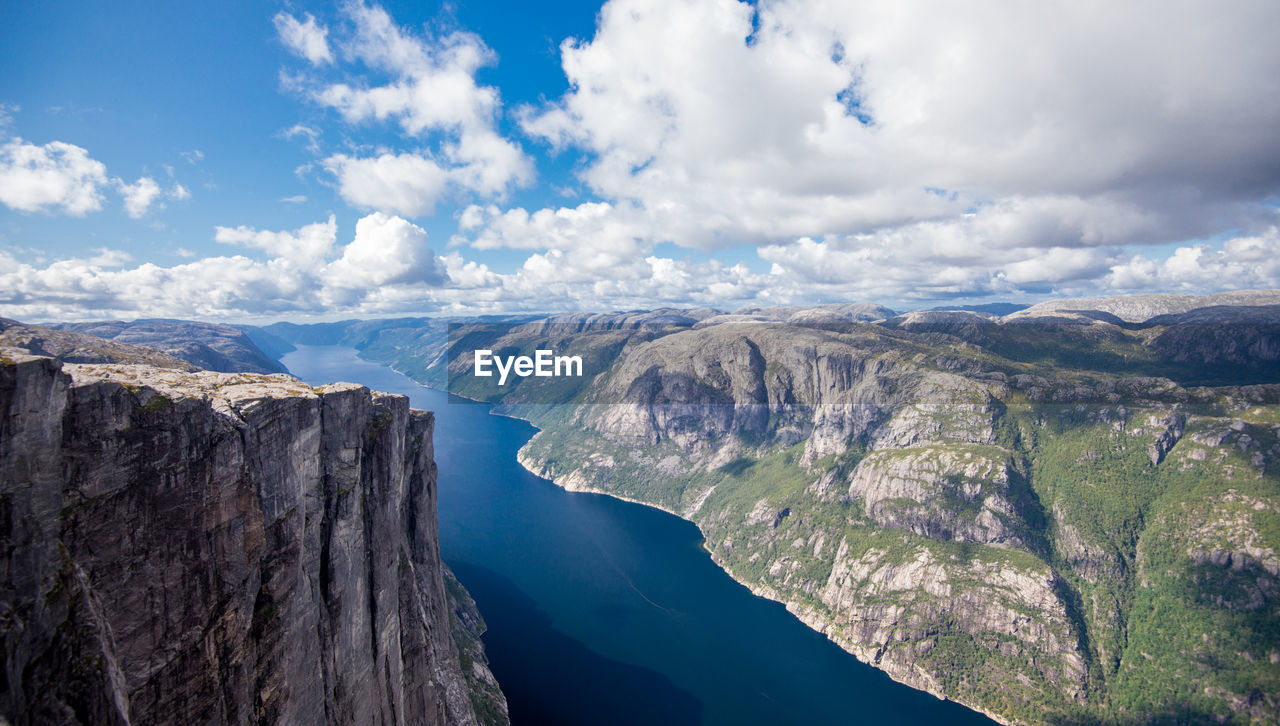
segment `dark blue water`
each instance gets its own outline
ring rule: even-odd
[[[567,492],[525,471],[516,461],[515,452],[535,431],[523,421],[488,414],[488,406],[449,401],[446,393],[422,387],[390,369],[357,358],[352,348],[303,345],[282,360],[292,373],[313,384],[350,380],[380,390],[408,395],[415,407],[436,411],[435,449],[439,475],[439,513],[442,554],[474,597],[490,628],[484,639],[493,670],[508,697],[514,726],[530,724],[805,724],[992,723],[982,715],[891,681],[799,622],[779,604],[756,597],[721,571],[703,549],[696,526],[660,511],[600,495]]]

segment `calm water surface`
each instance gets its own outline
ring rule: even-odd
[[[696,526],[657,510],[595,494],[571,493],[527,472],[515,460],[516,451],[536,430],[523,421],[488,414],[488,406],[459,402],[382,366],[359,359],[352,348],[329,346],[301,346],[282,361],[297,376],[313,384],[347,380],[410,397],[414,407],[436,411],[435,454],[439,472],[440,539],[443,556],[475,599],[490,628],[484,637],[491,665],[509,700],[514,726],[537,724],[724,724],[991,724],[985,716],[893,682],[799,622],[779,604],[758,598],[719,569],[703,549]]]

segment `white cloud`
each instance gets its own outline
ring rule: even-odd
[[[6,133],[13,122],[13,114],[18,113],[21,109],[20,105],[4,103],[0,103],[0,133]]]
[[[1153,4],[863,2],[767,0],[756,4],[678,0],[613,0],[602,9],[594,39],[564,42],[561,59],[571,90],[551,103],[517,110],[522,129],[557,149],[576,148],[588,160],[580,175],[598,201],[536,210],[475,203],[460,212],[451,247],[526,249],[534,254],[484,291],[519,309],[537,288],[568,297],[580,308],[639,303],[873,299],[894,301],[1123,289],[1280,284],[1261,256],[1273,251],[1271,232],[1218,245],[1188,245],[1163,262],[1138,253],[1144,245],[1218,237],[1226,229],[1260,230],[1276,224],[1271,202],[1280,196],[1280,47],[1268,40],[1280,17],[1274,3],[1248,2],[1212,7]],[[741,265],[690,262],[652,254],[663,241],[708,250],[750,243],[772,268],[766,276]],[[427,123],[407,110],[407,87],[343,106],[365,116]]]
[[[520,108],[523,129],[557,147],[573,146],[590,153],[582,180],[614,207],[638,209],[644,239],[710,249],[745,243],[776,245],[802,238],[846,237],[946,220],[957,222],[978,207],[986,243],[1001,248],[1091,247],[1191,239],[1234,227],[1255,228],[1267,214],[1259,203],[1280,193],[1280,47],[1272,41],[1280,10],[1263,0],[1214,7],[1160,3],[878,2],[698,2],[691,0],[612,0],[602,9],[594,39],[564,42],[561,57],[571,90],[550,105]]]
[[[292,195],[292,196],[281,198],[280,201],[289,204],[298,204],[305,203],[308,198],[304,195]]]
[[[120,180],[116,180],[117,187],[123,198],[124,207],[126,212],[131,218],[138,219],[146,214],[150,206],[162,193],[161,189],[154,179],[147,177],[142,177],[132,184],[127,184]]]
[[[413,216],[431,214],[438,198],[451,189],[500,198],[513,188],[530,184],[535,176],[532,159],[514,142],[498,133],[496,123],[501,104],[497,89],[476,84],[475,72],[497,59],[477,36],[463,32],[416,36],[398,27],[384,9],[352,3],[343,9],[353,25],[353,33],[341,43],[347,57],[392,78],[383,85],[371,85],[366,77],[356,76],[340,82],[325,82],[303,75],[289,76],[287,85],[308,95],[314,102],[337,111],[348,123],[395,122],[407,137],[434,144],[430,149],[412,153],[382,153],[376,157],[330,156],[323,166],[338,177],[342,198],[358,206]],[[317,133],[307,127],[295,126],[285,136],[306,135],[315,151]]]
[[[571,208],[546,208],[530,213],[522,207],[501,211],[495,206],[471,205],[462,212],[458,227],[463,230],[478,230],[472,238],[458,238],[459,243],[465,239],[476,249],[559,249],[572,250],[590,248],[607,250],[620,255],[631,254],[638,262],[641,249],[639,241],[649,233],[647,221],[630,205],[619,208],[605,202],[590,202]]]
[[[145,263],[129,268],[126,254],[100,249],[93,256],[38,264],[25,263],[0,250],[0,315],[33,321],[157,315],[192,318],[226,318],[341,313],[354,315],[436,311],[473,314],[513,310],[592,309],[632,308],[659,299],[703,305],[785,300],[785,293],[771,292],[775,277],[750,272],[744,266],[661,258],[621,260],[602,250],[553,251],[531,255],[524,265],[506,274],[453,252],[442,258],[433,253],[425,230],[400,217],[375,212],[359,220],[350,243],[338,245],[335,219],[288,231],[261,230],[249,227],[217,227],[216,240],[262,252],[264,260],[241,255],[208,257],[168,267]],[[192,252],[178,247],[179,255],[190,256]]]
[[[350,203],[362,207],[389,211],[409,216],[431,215],[439,198],[446,188],[448,173],[432,160],[409,152],[397,155],[387,154],[369,158],[355,158],[342,154],[331,156],[324,161],[324,167],[337,177],[341,196]]]
[[[256,248],[265,252],[269,257],[282,259],[304,266],[313,266],[323,262],[332,253],[337,237],[337,225],[335,217],[331,215],[327,222],[307,225],[294,232],[273,232],[242,226],[234,228],[222,227],[215,228],[215,240],[220,243]]]
[[[1233,238],[1223,243],[1220,250],[1205,244],[1179,247],[1167,259],[1160,261],[1137,254],[1112,268],[1105,281],[1114,289],[1127,292],[1154,290],[1212,290],[1224,287],[1235,289],[1280,287],[1280,229],[1274,226],[1259,235]]]
[[[30,212],[60,210],[73,216],[82,216],[89,212],[98,211],[102,206],[101,188],[108,184],[105,165],[89,156],[87,150],[71,144],[55,141],[41,146],[28,143],[19,138],[14,138],[0,147],[0,202],[16,210]]]
[[[401,218],[375,213],[357,221],[354,237],[346,245],[338,245],[335,218],[291,231],[258,230],[250,227],[216,228],[216,241],[262,251],[265,260],[241,255],[206,257],[166,268],[149,262],[128,268],[128,254],[100,248],[92,256],[34,264],[20,261],[8,252],[0,251],[0,314],[30,321],[114,317],[165,316],[193,318],[218,318],[346,311],[354,314],[435,309],[463,291],[446,291],[450,264],[436,257],[428,245],[427,232]],[[471,285],[499,280],[479,265],[457,261],[455,266]],[[192,256],[189,250],[177,248],[179,256]]]
[[[999,295],[1280,286],[1280,239],[1273,204],[1280,194],[1280,47],[1272,41],[1280,10],[1261,0],[1220,5],[1068,2],[918,2],[614,0],[602,8],[595,37],[561,46],[569,92],[549,103],[516,110],[525,133],[583,159],[578,185],[590,201],[571,206],[503,208],[503,195],[534,180],[533,161],[500,127],[501,96],[475,78],[497,56],[472,34],[406,31],[379,8],[349,3],[331,38],[313,17],[276,16],[281,39],[315,66],[291,77],[288,86],[354,125],[392,124],[411,147],[319,154],[319,131],[300,124],[281,134],[306,141],[349,204],[371,210],[344,246],[333,221],[285,232],[219,227],[216,239],[255,250],[166,268],[99,258],[27,265],[9,256],[0,266],[0,314],[34,318],[130,311],[191,317],[340,311],[354,315],[391,312],[586,309],[870,299],[886,302]],[[454,201],[464,203],[447,256],[436,257],[424,230],[407,220]],[[112,183],[100,167],[80,208],[53,191],[23,202],[34,209],[89,212],[101,206],[99,188]],[[467,250],[523,249],[528,257],[500,270],[467,258]],[[742,263],[666,252],[664,242],[704,250],[745,249]],[[54,166],[73,166],[64,150],[28,145]],[[305,39],[321,33],[324,53],[308,53]]]
[[[333,58],[327,41],[328,29],[324,26],[318,24],[312,15],[306,14],[304,23],[287,13],[281,12],[272,19],[281,39],[288,48],[314,65],[332,62]]]
[[[60,211],[75,217],[102,210],[103,190],[110,187],[120,194],[126,212],[131,218],[140,219],[163,196],[176,200],[186,200],[192,195],[186,187],[176,182],[167,193],[149,176],[141,177],[131,184],[107,175],[107,166],[91,157],[86,149],[65,142],[55,141],[40,146],[26,142],[20,138],[13,138],[0,148],[0,201],[10,208],[25,212],[44,211]]]
[[[321,135],[320,131],[314,128],[301,124],[296,124],[280,134],[287,140],[291,140],[295,138],[304,138],[306,141],[305,148],[312,153],[319,153],[319,139]]]
[[[331,286],[343,288],[368,288],[402,284],[419,284],[437,286],[445,283],[445,272],[427,243],[427,233],[421,228],[399,217],[394,217],[378,212],[358,220],[354,240],[345,248],[341,257],[329,266],[327,273]]]

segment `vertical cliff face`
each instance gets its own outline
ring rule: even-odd
[[[389,724],[464,724],[505,721],[505,701],[472,642],[462,660],[453,634],[478,621],[448,595],[438,550],[431,414],[410,410],[407,400],[346,383],[314,389],[286,376],[179,371],[128,365],[62,365],[53,359],[12,354],[0,366],[0,674],[0,713],[14,723]]]

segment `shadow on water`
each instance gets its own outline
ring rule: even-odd
[[[459,579],[478,602],[486,603],[483,615],[489,628],[483,639],[495,673],[509,701],[512,723],[516,726],[535,724],[610,724],[646,726],[653,724],[700,724],[703,707],[693,695],[674,686],[667,678],[652,670],[621,663],[596,654],[580,642],[555,630],[549,617],[509,579],[480,566],[458,562],[451,565]],[[575,684],[572,698],[565,698],[564,686],[567,682]]]

